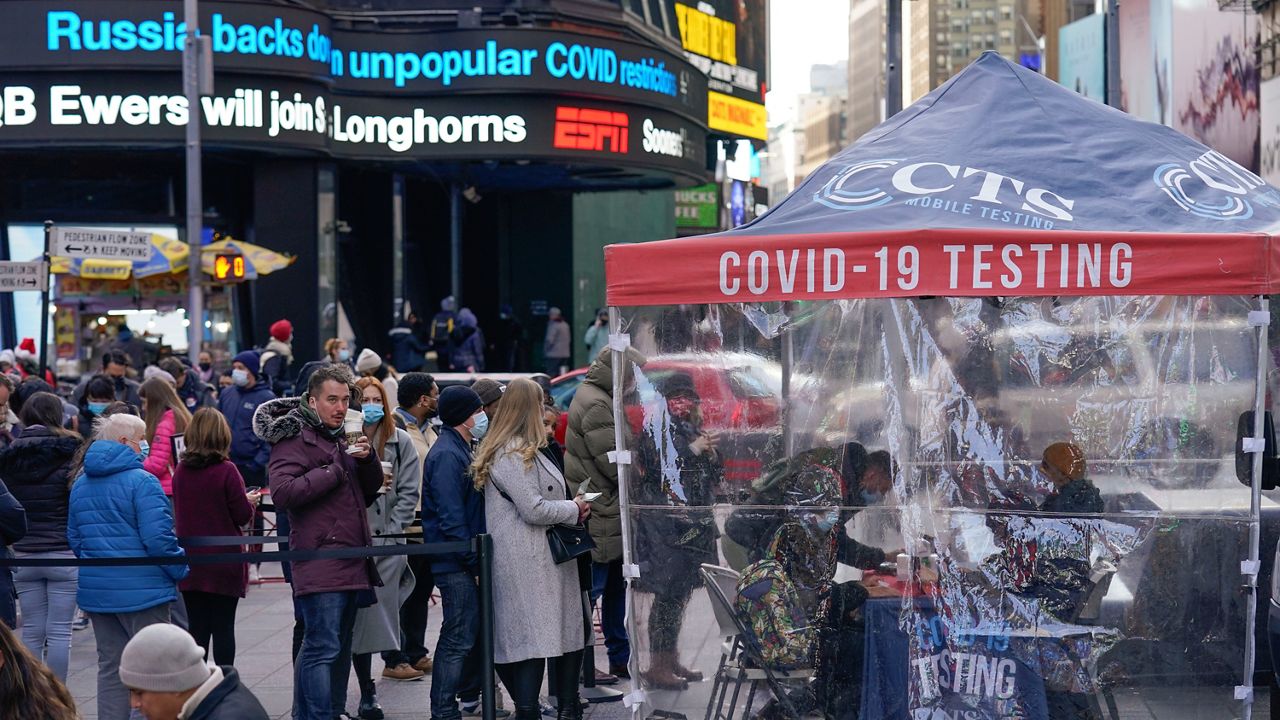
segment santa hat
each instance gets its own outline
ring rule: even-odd
[[[35,359],[36,348],[34,340],[28,337],[23,339],[15,351],[16,357],[20,359]]]

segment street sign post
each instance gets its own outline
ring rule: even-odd
[[[52,228],[50,255],[83,259],[105,259],[139,261],[149,261],[152,251],[151,232],[94,229],[56,226]]]
[[[29,262],[0,262],[0,293],[22,291],[47,291],[48,273],[48,265],[42,261],[31,261]]]

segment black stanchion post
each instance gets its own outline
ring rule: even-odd
[[[41,297],[41,322],[39,331],[40,343],[38,352],[39,372],[42,380],[46,374],[48,366],[48,336],[50,293],[48,282],[50,255],[50,244],[53,227],[53,220],[45,220],[44,224],[42,261],[45,265],[41,282],[43,289]]]
[[[475,539],[476,552],[479,559],[480,574],[479,581],[480,619],[480,639],[482,650],[482,720],[495,720],[496,708],[495,700],[494,635],[492,538],[484,533]]]

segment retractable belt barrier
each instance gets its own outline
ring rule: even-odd
[[[194,565],[274,561],[299,562],[321,559],[359,558],[398,555],[422,555],[435,556],[462,553],[476,553],[479,569],[480,639],[482,651],[482,720],[495,720],[495,697],[493,640],[494,636],[492,540],[488,534],[478,536],[469,541],[433,543],[412,543],[313,550],[287,550],[217,553],[158,557],[14,558],[0,554],[0,567],[84,567]],[[186,548],[230,546],[260,546],[286,543],[289,539],[276,536],[248,535],[244,536],[198,536],[179,538],[179,544]],[[373,540],[421,538],[421,533],[401,533],[373,536]]]

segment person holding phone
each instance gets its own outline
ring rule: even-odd
[[[250,522],[261,499],[260,488],[246,488],[237,467],[228,459],[231,443],[231,430],[224,417],[215,408],[201,408],[192,416],[184,437],[186,446],[173,475],[173,494],[176,533],[180,536],[238,536]],[[234,627],[238,601],[246,595],[248,583],[248,563],[193,565],[190,574],[179,585],[189,615],[189,630],[198,645],[219,665],[234,665],[236,646]],[[191,547],[190,555],[243,552],[243,546]]]
[[[590,515],[590,506],[580,495],[572,500],[561,471],[539,450],[547,444],[541,413],[543,405],[542,389],[531,380],[520,378],[511,382],[494,417],[494,426],[481,443],[470,469],[477,489],[483,491],[486,525],[495,546],[493,563],[495,632],[494,659],[497,671],[515,704],[515,720],[539,720],[539,695],[547,659],[557,659],[555,680],[548,692],[558,700],[558,720],[577,720],[583,716],[578,699],[578,682],[586,640],[583,592],[576,562],[555,563],[548,545],[547,531],[550,526],[579,524]]]
[[[700,397],[691,375],[677,371],[655,383],[665,402],[665,418],[670,440],[661,442],[650,433],[641,434],[639,446],[640,472],[635,503],[645,506],[668,506],[676,509],[668,512],[646,513],[637,519],[638,557],[649,559],[642,563],[638,589],[654,594],[648,625],[652,661],[643,678],[654,689],[686,690],[688,682],[702,681],[703,673],[680,664],[677,645],[685,609],[695,589],[701,585],[699,566],[718,561],[716,544],[719,534],[711,510],[715,489],[724,474],[718,447],[719,435],[703,426]]]

